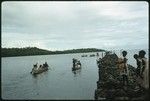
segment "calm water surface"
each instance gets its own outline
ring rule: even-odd
[[[98,80],[98,76],[96,61],[96,57],[81,57],[81,54],[63,54],[59,55],[48,55],[34,56],[14,57],[2,58],[2,98],[5,99],[93,99],[94,97],[94,91],[96,87],[96,81]],[[41,64],[45,62],[46,60],[50,67],[48,71],[38,75],[35,77],[30,74],[33,65],[37,62]],[[81,61],[82,65],[82,69],[76,73],[76,74],[72,72],[71,67],[72,69],[72,59],[73,57],[78,59]]]
[[[10,57],[2,58],[2,77],[1,75],[2,83],[2,98],[5,99],[94,99],[94,92],[97,87],[96,84],[97,79],[98,81],[98,69],[96,63],[96,58],[98,57],[82,57],[80,56],[84,53],[76,53],[78,54],[71,54],[51,55],[30,56],[16,57]],[[37,62],[42,65],[46,60],[49,65],[51,69],[46,72],[42,73],[36,76],[32,76],[30,73],[31,70],[33,65]],[[74,73],[71,69],[72,67],[72,58],[76,58],[80,60],[82,65],[82,69]],[[132,51],[131,51],[128,57],[129,59],[129,63],[135,66],[135,62],[133,58],[132,59],[133,55]],[[119,51],[115,53],[117,53],[118,57],[120,55]],[[89,55],[94,53],[85,53]],[[101,58],[101,54],[100,52],[100,56]]]

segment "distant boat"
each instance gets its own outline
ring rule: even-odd
[[[95,57],[95,54],[91,54],[90,57]]]
[[[80,57],[87,57],[87,55],[83,55]]]
[[[37,68],[33,68],[31,72],[31,74],[36,75],[34,74],[39,74],[48,70],[48,66],[46,67],[42,67],[44,66]]]
[[[75,70],[81,69],[81,62],[79,60],[75,59],[74,58],[75,64],[74,66],[73,64],[72,71]]]

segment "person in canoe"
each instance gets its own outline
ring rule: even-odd
[[[32,73],[32,71],[36,70],[38,67],[37,63],[38,64],[37,62],[36,64],[34,64],[31,72],[29,73]]]
[[[47,68],[48,66],[47,62],[46,61],[43,65],[43,68]]]
[[[72,61],[73,59],[73,67],[75,67],[76,59],[73,58]]]
[[[44,66],[40,65],[39,68],[42,68]]]
[[[81,67],[81,62],[79,61],[78,60],[77,65],[80,65]]]

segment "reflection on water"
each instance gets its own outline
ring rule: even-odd
[[[79,70],[72,70],[72,72],[74,75],[74,77],[78,77],[76,76],[81,75],[81,69],[77,69]]]
[[[43,76],[47,75],[48,71],[45,71],[45,72],[38,74],[36,74],[32,75],[31,73],[32,77],[36,79],[43,77],[41,76]]]
[[[93,92],[94,92],[96,86],[95,81],[97,80],[97,76],[96,73],[97,69],[95,59],[94,57],[90,58],[90,57],[83,58],[82,59],[81,54],[63,54],[59,55],[48,55],[34,56],[14,57],[2,58],[2,98],[5,99],[94,99],[93,96],[94,96]],[[37,75],[33,75],[30,73],[32,69],[33,63],[34,65],[37,61],[38,63],[39,64],[44,63],[46,60],[49,66],[50,66],[48,71],[42,73]],[[82,69],[74,71],[72,71],[72,58],[76,58],[80,60],[82,64]],[[91,53],[86,53],[89,54]],[[82,76],[81,74],[82,71]]]

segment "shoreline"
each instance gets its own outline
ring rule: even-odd
[[[55,55],[68,54],[72,54],[85,53],[91,53],[96,52],[94,51],[92,52],[81,52],[69,53],[62,53],[50,54],[43,54],[31,55],[24,55],[12,56],[1,56],[2,58],[11,57],[18,57],[31,56],[35,56],[48,55]],[[104,52],[106,51],[95,51],[97,52]]]

